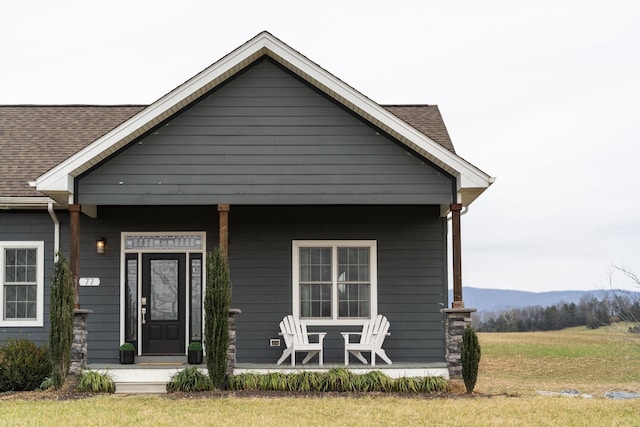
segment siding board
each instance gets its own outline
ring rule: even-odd
[[[379,206],[321,207],[267,207],[233,206],[230,215],[231,252],[230,256],[233,296],[232,306],[242,309],[242,314],[237,317],[237,356],[239,362],[274,363],[280,356],[283,349],[273,349],[268,346],[270,338],[278,338],[278,322],[286,315],[291,313],[291,240],[340,239],[375,239],[378,243],[378,311],[390,318],[392,334],[384,344],[391,359],[397,362],[407,361],[444,362],[444,334],[443,317],[439,311],[446,303],[446,262],[444,250],[434,251],[428,249],[432,244],[447,245],[442,230],[446,225],[435,207],[385,207]],[[330,363],[342,363],[344,346],[340,331],[358,331],[359,327],[310,327],[310,330],[329,332],[325,341],[325,362]],[[259,269],[251,265],[251,259],[259,263]],[[264,262],[276,258],[279,263]]]
[[[232,203],[237,204],[447,204],[452,202],[452,178],[408,151],[269,61],[263,61],[183,111],[166,123],[79,179],[78,196],[80,203],[102,205],[167,205]]]

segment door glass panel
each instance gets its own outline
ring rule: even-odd
[[[172,259],[167,260],[150,260],[151,277],[150,296],[150,316],[152,320],[178,320],[178,260]]]
[[[191,259],[191,341],[200,341],[202,338],[201,334],[202,328],[202,259]]]
[[[138,277],[138,268],[137,259],[129,258],[127,260],[126,283],[126,291],[125,332],[125,341],[137,341],[137,303],[138,299],[137,295]]]

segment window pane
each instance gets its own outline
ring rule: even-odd
[[[38,269],[37,262],[37,249],[33,248],[6,248],[4,251],[4,257],[5,267],[2,278],[5,284],[2,289],[2,293],[4,308],[4,320],[27,319],[35,319],[37,316],[37,273]]]
[[[5,300],[8,301],[16,301],[16,298],[17,286],[5,286]]]
[[[306,282],[311,280],[310,266],[307,264],[303,264],[305,265],[301,265],[300,272],[300,281]]]
[[[6,301],[5,306],[5,314],[4,318],[7,319],[15,319],[16,317],[16,313],[15,302],[12,302]]]
[[[28,266],[26,272],[26,281],[32,283],[36,282],[36,266]]]
[[[321,317],[326,317],[330,318],[331,316],[331,301],[323,301],[322,304],[322,312]]]
[[[318,248],[313,247],[309,248],[300,248],[300,282],[327,282],[331,281],[331,273],[332,269],[331,265],[331,248]]]
[[[20,266],[24,266],[27,264],[26,260],[26,256],[27,250],[21,249],[20,250],[16,250],[16,265]]]
[[[5,261],[7,266],[12,266],[16,265],[16,250],[14,249],[6,249],[5,252]]]
[[[36,303],[34,302],[27,302],[26,305],[26,317],[29,318],[35,319],[36,317]]]
[[[16,313],[15,317],[21,319],[27,318],[26,317],[26,306],[24,302],[17,302],[16,305]]]
[[[27,252],[27,265],[32,266],[36,266],[37,264],[37,253],[36,249],[28,249]]]
[[[22,288],[26,288],[26,296],[25,300],[28,301],[35,302],[37,298],[37,287],[34,285],[30,285],[28,286],[21,286]]]
[[[15,271],[15,267],[6,265],[8,266],[5,267],[5,278],[6,282],[14,282],[16,281],[15,276],[16,278]]]
[[[37,285],[7,285],[4,290],[5,302],[5,319],[31,319],[36,318],[37,300]]]
[[[302,317],[331,317],[331,284],[302,284],[300,287],[300,311]]]
[[[15,270],[15,277],[14,281],[17,282],[25,282],[26,280],[26,271],[25,267],[21,266],[17,266]]]
[[[340,281],[353,282],[358,282],[369,281],[369,247],[357,247],[355,248],[338,248],[339,269]]]
[[[339,292],[339,317],[369,317],[370,309],[370,286],[367,284],[344,284],[344,292]]]

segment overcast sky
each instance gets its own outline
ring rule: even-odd
[[[633,1],[450,1],[263,1],[87,1],[23,0],[0,3],[0,104],[146,104],[154,101],[265,29],[374,101],[385,104],[438,103],[459,155],[498,179],[472,206],[462,220],[463,256],[463,284],[467,286],[538,291],[609,288],[609,269],[622,265],[640,274],[640,197],[638,171],[640,159],[640,3]],[[634,288],[617,273],[613,281],[617,287]]]

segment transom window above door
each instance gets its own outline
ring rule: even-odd
[[[376,241],[321,241],[293,241],[293,290],[293,315],[311,325],[342,324],[360,324],[377,315],[377,254]]]

